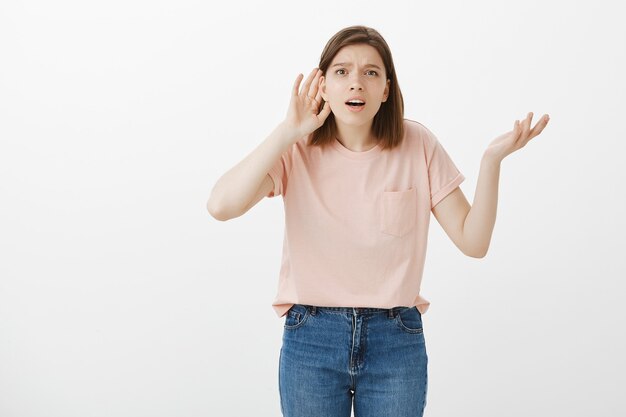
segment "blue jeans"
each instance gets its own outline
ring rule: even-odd
[[[426,403],[427,383],[427,355],[421,314],[416,307],[395,307],[391,309],[374,308],[326,307],[294,304],[286,314],[279,363],[279,387],[281,410],[284,417],[350,417],[353,403],[355,417],[422,417]]]

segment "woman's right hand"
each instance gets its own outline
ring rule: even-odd
[[[302,87],[302,91],[299,92],[299,84],[303,77],[303,74],[298,74],[293,86],[290,104],[287,115],[283,123],[295,133],[298,139],[302,138],[322,126],[331,111],[329,103],[325,102],[321,111],[319,111],[319,107],[322,100],[319,88],[319,78],[322,74],[321,70],[315,68],[310,74]]]

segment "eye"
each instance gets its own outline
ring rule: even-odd
[[[368,72],[367,70],[367,73],[371,73],[369,72],[376,74],[374,75],[378,75],[377,71],[373,70],[369,70]],[[339,71],[345,71],[345,69],[339,69],[334,72],[337,73]],[[342,75],[344,74],[339,74]]]

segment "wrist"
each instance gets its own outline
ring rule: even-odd
[[[481,160],[481,163],[491,166],[495,167],[499,167],[502,161],[502,158],[492,155],[488,153],[484,153]]]
[[[283,140],[286,144],[291,144],[299,139],[299,134],[297,130],[290,125],[283,121],[277,125],[276,130],[279,134],[279,135]]]

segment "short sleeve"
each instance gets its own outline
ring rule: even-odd
[[[272,179],[275,187],[266,196],[270,198],[280,195],[284,195],[287,189],[288,179],[293,163],[293,154],[296,144],[294,143],[285,151],[272,167],[268,173]]]
[[[430,190],[431,204],[432,209],[466,179],[456,166],[451,158],[437,138],[429,129],[425,128],[425,136],[424,141],[426,152]]]

